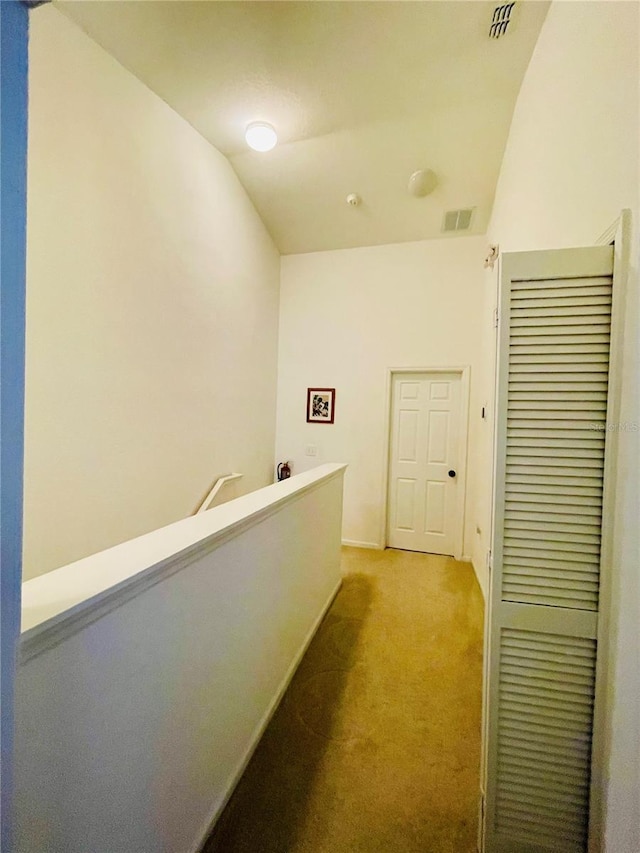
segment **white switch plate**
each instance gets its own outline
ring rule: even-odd
[[[307,445],[305,451],[305,455],[308,456],[313,457],[317,456],[317,446],[315,445]]]

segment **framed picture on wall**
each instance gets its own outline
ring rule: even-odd
[[[334,424],[335,400],[335,388],[307,388],[307,417],[306,419],[308,423],[323,423]]]

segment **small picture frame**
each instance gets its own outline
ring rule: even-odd
[[[307,423],[318,423],[333,424],[335,411],[335,388],[307,388]]]

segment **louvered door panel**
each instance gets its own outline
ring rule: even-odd
[[[495,515],[493,536],[494,558],[491,598],[487,789],[484,841],[486,853],[586,853],[588,840],[590,771],[599,595],[612,294],[613,251],[608,247],[592,249],[510,255],[503,258],[500,322]]]
[[[552,280],[546,283],[512,280],[509,295],[509,331],[505,511],[505,542],[502,567],[503,599],[513,601],[597,610],[599,564],[599,542],[563,541],[541,538],[539,524],[527,543],[516,542],[509,535],[512,520],[545,522],[561,515],[565,522],[579,526],[600,526],[604,461],[603,432],[606,418],[612,293],[610,277],[583,277],[572,280]],[[545,343],[529,344],[523,354],[520,341],[523,328],[539,331],[545,327]],[[596,327],[604,340],[595,346],[588,341]],[[557,420],[564,423],[565,437],[559,440],[555,435]],[[541,484],[539,478],[544,468],[555,480]],[[521,436],[522,429],[531,432],[531,423],[536,435]],[[553,345],[562,342],[563,352],[556,352]],[[511,475],[520,475],[517,483],[508,482]],[[564,343],[570,335],[572,343]]]
[[[588,826],[588,786],[595,675],[595,641],[506,628],[501,631],[500,654],[500,706],[498,712],[497,806],[495,820],[498,832],[536,842],[543,841],[552,845],[560,843],[565,853],[578,853],[585,849]]]

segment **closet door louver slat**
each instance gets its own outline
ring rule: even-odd
[[[595,686],[607,405],[612,297],[613,252],[610,246],[587,249],[507,255],[502,260],[499,348],[496,483],[491,604],[484,853],[586,853],[588,844],[591,747]]]
[[[498,833],[529,841],[541,843],[551,849],[577,853],[586,849],[588,822],[589,769],[595,671],[595,640],[543,635],[541,640],[536,632],[505,628],[501,632],[500,648],[502,677],[501,699],[498,714],[497,799],[495,822]],[[531,695],[519,686],[534,684],[540,698]],[[551,699],[552,713],[544,702]],[[553,640],[553,652],[549,652],[549,639]],[[540,713],[532,719],[532,708]]]

